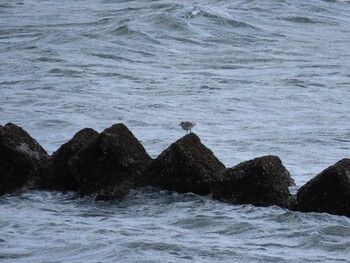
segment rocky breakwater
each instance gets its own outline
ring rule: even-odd
[[[82,130],[50,156],[46,152],[26,131],[16,125],[9,123],[4,126],[0,126],[0,195],[13,192],[24,186],[28,188],[65,191],[70,190],[76,191],[82,196],[92,196],[99,200],[121,199],[133,188],[147,185],[180,193],[189,192],[202,195],[212,195],[213,199],[234,204],[250,204],[258,206],[268,206],[275,205],[285,208],[307,212],[323,212],[350,217],[350,159],[344,159],[329,167],[299,189],[296,197],[291,195],[288,187],[294,183],[288,171],[278,156],[265,156],[246,161],[227,169],[204,144],[203,145],[197,135],[191,133],[174,142],[153,161],[141,144],[124,124],[116,124],[106,129],[100,133],[88,128]]]
[[[332,214],[350,216],[350,159],[342,159],[335,164],[329,167],[312,179],[299,189],[297,194],[298,206],[298,210],[305,212],[326,212]]]
[[[30,136],[26,131],[12,123],[9,123],[4,126],[0,126],[0,195],[12,192],[21,187],[30,179],[38,175],[42,166],[45,164],[48,159],[48,153],[39,145],[37,141]]]
[[[149,185],[163,189],[175,191],[181,193],[190,192],[202,195],[209,195],[211,192],[211,185],[215,178],[224,171],[225,167],[214,155],[212,151],[202,144],[198,136],[193,133],[189,133],[171,145],[165,150],[154,160],[151,163],[145,171],[142,180],[141,185]]]
[[[288,171],[283,165],[279,157],[275,156],[265,156],[244,162],[226,170],[214,183],[212,189],[212,195],[214,199],[235,204],[252,204],[258,206],[270,206],[274,205],[282,207],[289,208],[293,206],[292,198],[288,187],[295,183],[294,182]]]
[[[151,157],[149,156],[144,148],[127,127],[123,124],[116,124],[106,129],[84,147],[71,157],[68,164],[73,175],[77,182],[78,190],[81,195],[95,195],[97,200],[103,200],[118,199],[124,197],[134,185],[134,181],[137,181],[151,161]]]

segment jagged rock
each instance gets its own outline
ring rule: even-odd
[[[37,141],[30,136],[26,131],[12,123],[9,123],[4,126],[0,126],[0,195],[14,191],[17,188],[23,186],[28,179],[37,175],[40,168],[48,159],[48,153],[39,145]]]
[[[332,214],[350,216],[350,159],[343,159],[333,165],[327,168],[300,188],[297,194],[298,204],[299,210],[305,212],[326,212]]]
[[[181,193],[188,192],[204,195],[210,194],[211,184],[215,176],[218,176],[225,168],[223,164],[216,158],[210,149],[203,145],[197,135],[190,133],[172,144],[155,159],[146,170],[144,174],[144,180],[143,184],[179,192]]]
[[[275,156],[265,156],[244,162],[226,170],[222,175],[213,185],[212,194],[213,198],[218,200],[236,204],[250,204],[258,206],[268,206],[275,205],[283,207],[289,207],[289,203],[292,198],[288,186],[294,183],[294,182],[286,168],[283,165],[279,157]]]
[[[43,175],[40,177],[36,187],[37,188],[49,190],[74,191],[78,191],[78,185],[76,180],[68,166],[68,160],[81,149],[97,137],[98,133],[94,130],[90,128],[85,128],[75,134],[71,140],[64,144],[56,151],[52,155],[48,163],[43,172]]]
[[[117,199],[127,194],[134,181],[141,175],[152,159],[141,144],[124,124],[115,124],[101,133],[92,141],[71,158],[69,162],[69,166],[77,181],[79,190],[82,195],[86,195],[97,194],[96,199]]]

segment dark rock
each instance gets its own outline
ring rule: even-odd
[[[286,168],[283,165],[279,157],[275,156],[265,156],[244,162],[226,170],[219,179],[214,183],[212,191],[213,198],[222,201],[238,204],[250,204],[258,206],[268,206],[275,205],[288,208],[292,199],[288,187],[294,182]]]
[[[72,191],[78,191],[78,185],[76,180],[68,166],[69,159],[77,153],[81,149],[97,137],[98,133],[94,130],[89,128],[85,128],[74,135],[74,137],[66,143],[61,146],[58,150],[53,153],[48,164],[45,168],[42,175],[37,184],[37,188],[49,190]]]
[[[95,198],[96,201],[100,201],[117,200],[122,198],[128,194],[130,190],[134,185],[134,183],[130,181],[126,180],[124,180],[110,187],[109,186],[104,188],[100,191],[98,193]]]
[[[292,194],[289,198],[289,201],[288,206],[285,207],[292,211],[297,211],[299,210],[298,207],[297,197],[296,194]]]
[[[211,184],[215,176],[218,176],[225,168],[223,164],[213,155],[212,151],[202,144],[198,136],[193,133],[190,133],[174,143],[159,155],[157,159],[153,160],[150,166],[146,170],[144,174],[144,180],[143,184],[183,193],[188,192],[204,195],[210,194]]]
[[[4,126],[0,126],[0,195],[14,191],[17,187],[22,187],[28,179],[37,175],[40,168],[48,159],[48,153],[39,145],[37,141],[30,136],[26,131],[12,123],[9,123]]]
[[[333,165],[327,168],[300,188],[297,195],[299,210],[305,212],[326,212],[332,214],[350,216],[350,159],[343,159]]]
[[[128,193],[131,186],[136,178],[140,177],[144,170],[151,162],[151,158],[147,153],[145,149],[124,124],[115,124],[101,133],[92,141],[71,158],[69,162],[69,166],[77,181],[80,194],[87,195],[96,194],[98,199],[119,199]]]

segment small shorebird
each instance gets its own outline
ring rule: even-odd
[[[188,121],[183,121],[178,125],[181,126],[184,130],[188,131],[185,133],[187,134],[189,130],[190,134],[191,133],[191,129],[196,125],[196,123]]]

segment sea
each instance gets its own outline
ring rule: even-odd
[[[193,131],[226,167],[231,167],[241,162],[266,155],[278,155],[297,184],[290,189],[293,194],[309,180],[341,159],[350,158],[350,1],[322,0],[191,0],[184,1],[153,0],[0,0],[0,125],[11,122],[23,128],[51,154],[80,130],[88,127],[100,132],[116,123],[124,123],[140,141],[150,155],[155,158],[172,143],[187,134],[178,124],[185,120],[196,122]],[[350,262],[350,218],[322,213],[300,213],[276,207],[259,207],[221,203],[208,196],[200,196],[190,193],[182,194],[150,188],[134,189],[124,199],[117,201],[97,201],[79,197],[73,192],[24,191],[0,197],[0,261],[6,263],[24,262],[45,263],[69,262],[279,262]]]

